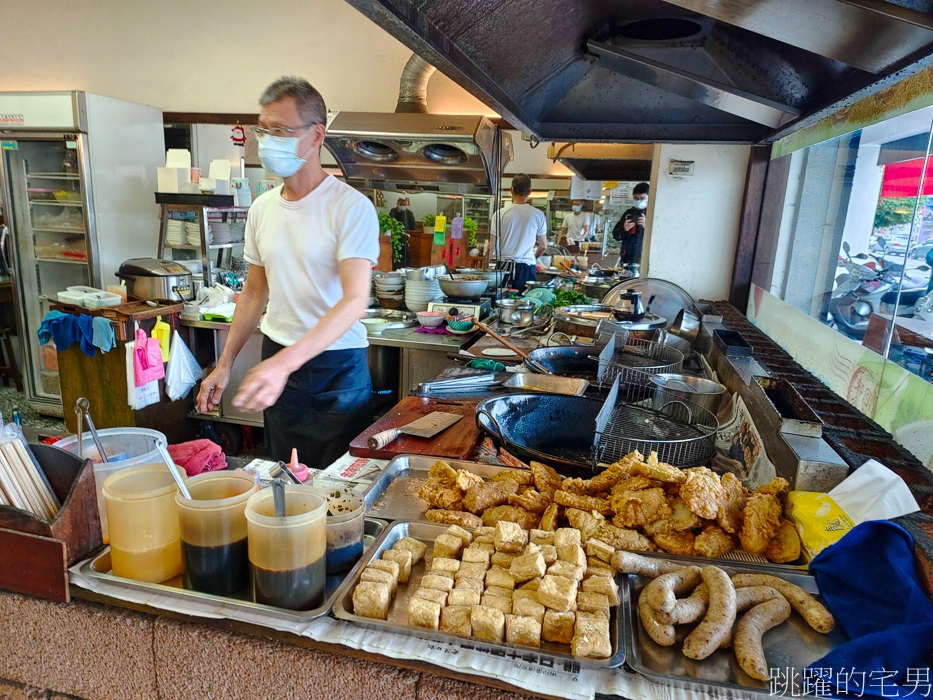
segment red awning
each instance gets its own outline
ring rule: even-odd
[[[885,165],[881,194],[881,198],[917,197],[920,181],[923,158],[914,159]],[[923,195],[933,195],[933,158],[928,156],[923,186]]]

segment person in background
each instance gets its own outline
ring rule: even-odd
[[[534,280],[536,272],[535,259],[547,249],[547,219],[543,212],[529,204],[528,200],[532,187],[531,178],[525,174],[518,174],[513,179],[511,185],[512,206],[502,208],[493,218],[490,237],[490,250],[495,254],[498,246],[499,259],[512,261],[514,268],[506,286],[524,292],[526,282]]]
[[[302,78],[284,77],[269,85],[260,97],[261,111],[256,132],[260,162],[267,171],[284,178],[284,184],[255,200],[247,215],[244,256],[250,265],[223,352],[214,370],[201,384],[196,404],[203,414],[217,407],[229,382],[235,359],[262,319],[262,361],[248,372],[232,403],[244,412],[262,411],[271,460],[288,461],[291,449],[297,447],[299,459],[311,467],[324,469],[343,454],[349,442],[370,424],[372,391],[365,329],[359,321],[368,305],[372,269],[379,257],[379,227],[376,209],[366,196],[324,171],[319,158],[326,129],[326,106],[319,92]]]
[[[569,244],[577,244],[587,238],[591,225],[590,215],[582,211],[583,205],[582,200],[573,200],[572,205],[572,212],[565,216],[560,234],[560,241]]]
[[[416,224],[415,218],[412,212],[408,207],[410,204],[409,198],[399,198],[395,207],[389,211],[389,215],[401,223],[406,231],[410,231],[415,230]]]
[[[633,190],[633,198],[636,204],[624,212],[621,218],[614,228],[612,233],[614,240],[621,242],[620,251],[620,264],[641,263],[642,251],[646,219],[645,211],[648,205],[649,183],[641,182]]]

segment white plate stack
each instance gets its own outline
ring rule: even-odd
[[[191,245],[200,245],[200,222],[196,220],[185,222],[187,244]],[[210,228],[208,231],[208,242],[210,239]]]
[[[404,299],[405,279],[401,273],[385,273],[374,276],[375,296],[382,307],[392,309],[401,309]]]
[[[217,222],[210,225],[212,244],[216,245],[232,243],[230,224],[223,222]]]
[[[408,280],[405,286],[405,304],[409,310],[417,312],[420,311],[426,311],[429,303],[434,300],[443,297],[438,281],[435,279],[419,281]]]
[[[167,223],[166,228],[166,233],[165,244],[171,246],[177,246],[184,245],[186,241],[185,222],[171,218]]]

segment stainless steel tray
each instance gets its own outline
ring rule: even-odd
[[[541,648],[537,648],[504,643],[497,643],[441,631],[431,630],[407,624],[407,610],[411,595],[420,585],[421,578],[429,568],[433,555],[433,539],[446,532],[448,526],[439,524],[419,522],[396,522],[391,524],[375,545],[364,554],[361,564],[365,566],[370,560],[379,558],[383,551],[391,548],[399,539],[409,536],[427,544],[427,552],[424,559],[412,568],[409,583],[399,585],[398,593],[390,607],[388,620],[381,620],[353,615],[352,594],[363,568],[354,569],[352,576],[348,576],[338,591],[333,610],[334,617],[367,627],[440,642],[463,642],[476,648],[502,650],[521,650],[523,656],[531,652],[562,663],[573,660],[583,665],[601,668],[614,668],[622,665],[625,660],[624,630],[628,627],[627,610],[623,605],[612,608],[610,614],[610,636],[613,654],[609,659],[593,659],[571,656],[569,645],[543,642]]]
[[[327,576],[325,582],[325,599],[319,607],[305,611],[295,611],[256,603],[251,600],[251,594],[249,589],[227,597],[184,589],[181,575],[161,584],[150,583],[114,576],[111,569],[110,548],[106,547],[100,554],[82,565],[81,574],[105,582],[111,586],[137,591],[147,591],[178,600],[211,603],[214,614],[223,615],[225,610],[243,610],[262,613],[266,617],[291,621],[306,621],[325,615],[331,610],[341,585],[344,581],[355,577],[363,561],[368,559],[367,554],[389,525],[384,521],[367,517],[364,521],[364,551],[359,561],[348,571]]]
[[[627,626],[625,630],[626,663],[631,669],[660,683],[676,687],[720,693],[725,689],[742,693],[783,694],[782,689],[800,694],[802,687],[801,671],[849,639],[837,625],[827,636],[812,630],[799,614],[794,612],[786,622],[766,633],[763,639],[763,647],[768,664],[776,675],[775,693],[771,693],[770,684],[750,678],[739,666],[732,648],[719,650],[703,661],[690,660],[682,654],[683,640],[695,625],[676,626],[677,640],[673,646],[663,647],[655,643],[642,628],[637,611],[637,600],[641,590],[650,579],[629,574],[620,586],[623,606],[627,612]],[[769,574],[786,580],[819,597],[815,578],[805,573],[788,571],[777,567],[765,568],[718,561],[717,565],[728,573]],[[683,557],[669,557],[673,562],[688,563]]]
[[[401,455],[392,459],[378,479],[374,481],[364,495],[368,516],[390,520],[424,520],[424,514],[428,507],[425,501],[416,494],[427,479],[430,467],[442,458],[412,455]],[[443,460],[455,470],[464,469],[486,478],[490,478],[511,468],[464,461]]]
[[[535,391],[576,396],[583,396],[589,384],[587,380],[578,378],[526,373],[515,373],[504,385],[505,387],[519,389],[527,391]]]

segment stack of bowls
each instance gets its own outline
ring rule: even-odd
[[[400,309],[405,299],[405,278],[401,273],[395,272],[381,274],[374,277],[375,293],[375,298],[383,308],[396,309]]]
[[[443,297],[438,281],[433,279],[418,281],[408,280],[405,286],[404,299],[406,307],[414,312],[426,311],[430,302]]]

